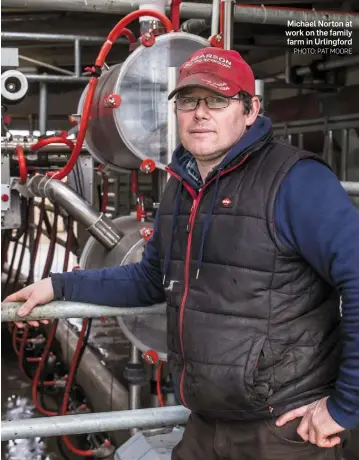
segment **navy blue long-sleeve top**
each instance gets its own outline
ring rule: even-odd
[[[359,424],[359,212],[351,202],[347,194],[332,171],[324,165],[312,159],[305,159],[299,161],[289,172],[281,184],[275,203],[275,224],[280,238],[289,248],[298,253],[329,283],[337,288],[342,298],[342,334],[344,347],[335,392],[329,399],[327,405],[330,415],[342,428],[353,428]],[[141,263],[96,270],[84,270],[52,275],[52,280],[56,297],[60,299],[88,302],[113,306],[141,306],[164,302],[164,295],[159,257],[152,240],[147,244]]]

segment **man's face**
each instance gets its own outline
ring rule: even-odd
[[[244,109],[243,102],[238,100],[230,100],[228,108],[219,109],[208,109],[206,102],[202,100],[198,104],[196,109],[187,112],[176,109],[177,114],[180,138],[183,145],[195,158],[201,162],[213,161],[223,156],[243,135],[248,127],[253,124],[257,117],[259,108],[257,103],[254,104],[254,109],[248,114],[244,114]],[[194,88],[181,91],[178,97],[184,97],[188,96],[202,98],[210,96],[216,96],[212,91],[200,88]]]

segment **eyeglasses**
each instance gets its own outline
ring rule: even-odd
[[[229,107],[230,100],[242,100],[238,97],[232,97],[210,96],[205,98],[189,97],[178,97],[175,101],[176,106],[178,110],[185,111],[190,111],[196,109],[200,101],[204,100],[206,104],[209,109],[221,109]]]

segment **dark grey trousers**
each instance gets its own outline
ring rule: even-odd
[[[202,417],[192,413],[187,424],[182,441],[173,449],[172,460],[341,460],[343,448],[349,440],[350,433],[346,431],[340,434],[342,441],[341,445],[328,449],[320,448],[308,442],[304,442],[296,431],[301,419],[297,419],[281,427],[275,426],[275,419],[268,421],[236,422],[224,423]]]

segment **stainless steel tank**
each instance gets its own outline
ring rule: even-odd
[[[152,47],[139,46],[125,61],[112,67],[99,78],[85,141],[86,146],[92,155],[101,163],[106,163],[114,169],[118,167],[132,169],[138,169],[144,159],[151,158],[158,164],[167,164],[167,152],[168,74],[169,68],[179,68],[192,53],[203,47],[208,46],[208,41],[201,37],[182,32],[175,32],[158,36],[155,43]],[[109,95],[118,95],[122,98],[118,108],[109,108],[108,99]],[[78,113],[81,114],[87,89],[86,87],[79,102]]]
[[[142,228],[154,226],[152,222],[146,222],[142,223],[137,221],[134,215],[115,218],[112,223],[116,226],[123,236],[117,245],[110,251],[106,250],[104,246],[91,236],[87,242],[82,253],[80,264],[81,268],[86,269],[109,267],[131,263],[135,263],[141,260],[145,245],[145,241],[139,232]],[[149,315],[137,315],[133,317],[118,317],[117,321],[127,339],[144,353],[149,350],[153,350],[157,352],[160,360],[167,361],[166,313],[163,314]],[[119,304],[121,306],[121,286],[119,286],[118,294]]]

